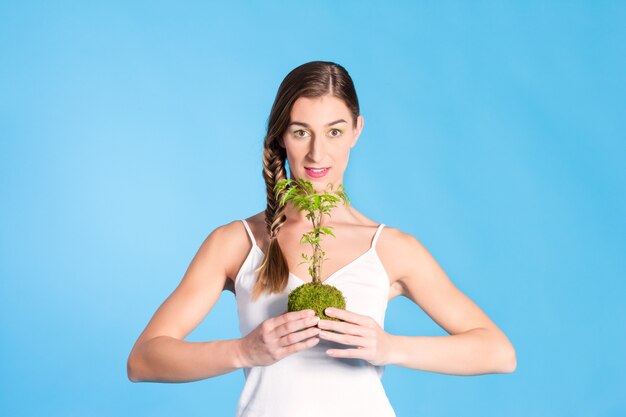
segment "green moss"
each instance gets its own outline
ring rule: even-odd
[[[337,318],[327,316],[324,312],[327,307],[335,307],[341,309],[345,309],[346,305],[346,301],[341,291],[332,285],[309,282],[301,285],[289,293],[288,298],[288,312],[309,309],[314,310],[317,316],[321,319],[328,320],[343,321]]]

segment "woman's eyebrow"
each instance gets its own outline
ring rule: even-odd
[[[288,127],[292,125],[300,125],[309,128],[310,126],[304,122],[294,121],[288,125]],[[335,124],[343,122],[343,123],[347,123],[344,119],[341,119],[334,121],[327,124],[326,126],[330,126]]]

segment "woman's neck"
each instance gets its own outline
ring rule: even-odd
[[[325,225],[330,223],[331,219],[333,223],[351,222],[349,221],[355,218],[354,210],[349,206],[344,205],[343,201],[339,201],[336,206],[331,209],[330,213],[331,217],[327,215],[322,216],[321,223]],[[312,221],[305,216],[308,214],[305,210],[300,211],[294,206],[292,201],[287,201],[285,208],[285,214],[289,223],[293,225],[312,225]]]

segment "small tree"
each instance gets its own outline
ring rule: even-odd
[[[327,307],[333,307],[345,309],[346,303],[345,298],[340,290],[333,286],[321,282],[321,271],[325,253],[321,246],[321,235],[330,235],[334,237],[331,226],[322,226],[322,219],[325,214],[331,217],[331,211],[340,200],[349,206],[349,198],[341,184],[334,191],[332,183],[328,183],[325,191],[321,194],[316,193],[311,182],[301,179],[294,180],[290,179],[283,179],[278,181],[274,189],[281,207],[289,200],[299,211],[307,211],[306,218],[312,222],[313,229],[302,235],[300,243],[309,243],[313,248],[313,253],[310,257],[301,252],[303,261],[298,264],[309,262],[308,272],[313,281],[299,286],[288,294],[288,311],[297,311],[312,308],[321,319],[340,321],[339,319],[327,316],[324,312]],[[280,193],[282,196],[279,200]]]

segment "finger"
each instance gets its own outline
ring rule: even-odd
[[[282,348],[278,350],[278,355],[283,358],[283,355],[290,354],[311,348],[312,347],[319,343],[320,339],[316,337],[314,337],[304,341],[287,346]]]
[[[356,335],[361,336],[366,336],[370,334],[370,328],[359,325],[346,322],[339,322],[331,320],[319,320],[318,327],[325,330],[338,332],[346,334]]]
[[[281,315],[270,319],[270,324],[271,330],[275,330],[279,326],[283,325],[285,323],[295,320],[307,317],[311,317],[315,316],[315,311],[311,309],[303,310],[289,312]]]
[[[329,356],[340,358],[356,358],[365,359],[364,355],[363,348],[358,349],[329,349],[325,352]]]
[[[302,341],[311,337],[317,336],[321,330],[316,327],[311,327],[311,328],[304,330],[287,334],[280,338],[278,344],[282,347],[288,346]]]
[[[368,347],[368,340],[360,336],[357,336],[341,334],[321,330],[319,334],[320,338],[336,342],[341,344],[359,347]]]
[[[293,353],[304,350],[316,345],[321,340],[317,337],[311,337],[306,340],[279,348],[277,351],[277,355],[282,358],[285,355]]]
[[[276,337],[281,337],[285,335],[308,327],[315,326],[319,321],[319,317],[315,316],[311,317],[307,317],[301,318],[297,320],[287,322],[275,328],[271,333]]]
[[[327,307],[324,312],[327,316],[332,317],[338,318],[345,321],[361,325],[366,325],[370,317],[368,316],[361,315],[357,313],[349,311],[344,309],[340,309],[332,307]]]

